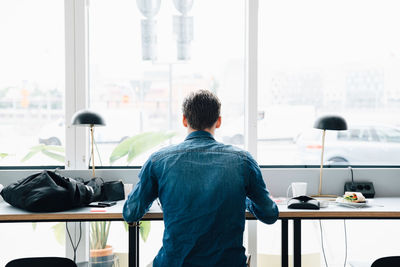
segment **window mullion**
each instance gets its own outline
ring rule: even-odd
[[[86,0],[65,0],[65,30],[66,76],[65,107],[66,143],[65,150],[66,160],[65,165],[66,169],[88,169],[90,159],[88,156],[89,149],[88,129],[85,127],[75,127],[71,125],[71,119],[75,111],[88,108],[88,66],[87,7],[88,9]],[[68,228],[74,245],[80,242],[76,252],[76,262],[87,262],[89,258],[89,228],[87,222],[80,225],[76,222],[68,222]],[[66,233],[66,256],[70,258],[74,258],[74,252],[68,235]]]
[[[88,128],[71,126],[71,119],[74,113],[79,110],[84,109],[88,107],[88,75],[87,22],[87,8],[86,1],[74,0],[65,0],[65,22],[66,38],[65,42],[66,52],[66,105],[65,123],[66,127],[66,169],[87,169],[89,165],[88,150]]]
[[[245,148],[252,154],[254,158],[257,158],[257,85],[258,81],[257,78],[258,36],[258,0],[246,0],[246,22],[245,35],[246,33],[245,44]]]
[[[245,106],[245,148],[252,154],[254,158],[257,158],[257,89],[257,80],[258,34],[258,0],[246,0],[245,29]],[[248,244],[248,252],[251,256],[253,264],[257,267],[257,221],[248,221],[248,234],[247,238]]]

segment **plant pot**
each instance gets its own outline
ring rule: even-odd
[[[110,267],[114,266],[115,259],[112,246],[106,244],[106,248],[102,249],[96,249],[90,250],[90,265],[88,266],[95,267]]]

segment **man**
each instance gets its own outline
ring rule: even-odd
[[[164,148],[152,155],[143,166],[139,174],[139,181],[125,203],[123,213],[124,219],[129,223],[138,221],[148,210],[154,200],[158,197],[162,205],[165,227],[162,247],[153,261],[153,266],[173,267],[212,266],[246,266],[245,250],[243,246],[243,234],[245,223],[245,212],[246,208],[260,220],[268,224],[274,223],[278,217],[278,209],[276,205],[270,198],[261,174],[259,166],[249,153],[238,148],[217,142],[213,137],[216,128],[220,127],[221,123],[220,110],[221,104],[217,97],[209,91],[201,90],[190,94],[183,102],[183,124],[188,130],[188,135],[183,143]]]

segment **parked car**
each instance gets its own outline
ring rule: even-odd
[[[324,154],[324,164],[363,165],[374,165],[378,164],[391,165],[395,165],[400,164],[400,128],[388,125],[355,125],[349,127],[348,131],[326,131]],[[321,160],[322,138],[322,131],[317,129],[313,129],[299,135],[295,141],[297,145],[299,159],[302,164],[309,165],[319,165]]]

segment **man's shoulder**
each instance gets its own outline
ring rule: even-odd
[[[219,143],[221,146],[221,151],[228,152],[226,153],[231,153],[236,155],[245,161],[249,164],[254,164],[258,165],[258,163],[256,161],[248,151],[243,149],[236,146],[223,144],[224,143]]]
[[[245,159],[252,158],[249,152],[245,150],[235,146],[225,144],[218,142],[213,143],[215,144],[204,146],[195,146],[191,145],[189,146],[183,142],[179,144],[170,145],[159,150],[151,155],[151,158],[153,162],[172,155],[184,153],[195,152],[205,152],[203,153],[211,152],[215,153],[215,152],[223,154],[231,154]]]
[[[217,144],[218,151],[219,150],[223,152],[231,153],[236,154],[237,154],[238,156],[247,157],[251,154],[249,152],[236,146],[226,144],[217,142],[218,146]]]
[[[161,148],[157,151],[152,154],[151,157],[152,161],[154,161],[166,156],[167,155],[177,153],[180,151],[184,151],[184,147],[182,147],[182,143],[178,144],[175,144],[171,145]]]

